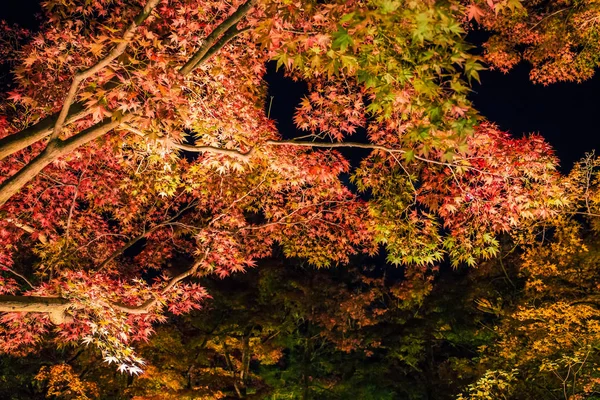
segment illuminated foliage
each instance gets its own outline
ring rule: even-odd
[[[582,161],[576,164],[564,183],[570,190],[569,206],[559,218],[533,224],[516,236],[517,243],[521,244],[522,252],[516,261],[518,279],[522,282],[523,292],[517,296],[506,293],[499,306],[494,306],[489,299],[481,299],[477,306],[481,311],[502,316],[494,330],[497,336],[492,345],[481,348],[481,365],[489,368],[464,398],[477,399],[476,389],[488,385],[504,385],[505,391],[513,393],[511,398],[524,399],[553,395],[558,398],[571,399],[591,398],[600,388],[600,378],[597,367],[599,361],[597,347],[600,340],[599,307],[597,292],[600,282],[600,255],[596,237],[598,209],[598,160],[594,154],[588,154]],[[504,375],[508,371],[517,378],[507,381]]]
[[[47,397],[52,398],[56,398],[76,400],[84,400],[93,399],[98,397],[98,389],[94,383],[83,381],[75,374],[70,366],[65,364],[60,364],[50,367],[42,367],[35,380],[46,382],[47,386]]]
[[[44,0],[44,18],[37,33],[0,25],[0,53],[15,79],[0,97],[0,307],[0,350],[13,355],[29,355],[50,338],[58,346],[89,344],[120,371],[139,375],[145,364],[134,349],[150,338],[156,324],[201,308],[211,296],[197,279],[243,272],[278,252],[320,268],[346,264],[359,253],[374,255],[382,246],[390,263],[404,267],[403,280],[390,283],[383,277],[360,276],[352,281],[353,291],[330,282],[318,309],[302,312],[302,357],[309,357],[319,344],[307,334],[314,326],[320,340],[340,353],[375,352],[380,342],[364,333],[392,316],[390,303],[403,312],[424,301],[433,289],[440,262],[471,266],[499,255],[501,234],[535,237],[537,228],[570,218],[564,207],[580,207],[583,200],[591,216],[597,200],[574,178],[567,182],[557,171],[552,149],[538,135],[516,139],[479,117],[467,98],[471,81],[478,79],[483,66],[465,39],[465,14],[495,31],[502,18],[517,19],[525,6],[516,0],[490,1],[487,10],[460,2],[416,1],[282,1],[256,0],[225,2],[218,0]],[[225,357],[226,365],[212,371],[215,380],[231,381],[239,395],[249,382],[251,359],[268,366],[279,362],[280,348],[266,346],[258,339],[272,332],[234,324],[235,334],[207,341],[206,348]],[[282,69],[288,78],[306,82],[309,91],[296,110],[294,122],[307,136],[286,141],[265,112],[266,84],[263,79],[268,61]],[[418,370],[424,347],[434,339],[412,332],[400,349],[394,349],[395,359]],[[154,364],[143,378],[177,391],[182,382],[159,374]],[[370,151],[355,167],[335,149],[349,147]],[[41,376],[57,391],[65,391],[46,369]],[[358,130],[367,132],[365,142],[349,141]],[[522,270],[540,277],[544,274],[525,262]],[[542,82],[565,79],[554,71]],[[301,379],[309,379],[306,365]],[[544,21],[538,27],[551,31]]]
[[[581,81],[591,78],[600,61],[600,50],[598,46],[600,9],[597,2],[593,0],[561,0],[551,1],[529,0],[475,0],[467,5],[467,18],[493,33],[485,45],[485,60],[494,68],[507,72],[520,61],[525,60],[533,65],[530,75],[532,81],[547,85],[555,82],[568,81]]]

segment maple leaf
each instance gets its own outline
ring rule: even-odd
[[[472,21],[470,20],[475,20],[477,23],[481,23],[481,18],[486,14],[475,4],[469,4],[466,8],[466,10],[467,20]]]

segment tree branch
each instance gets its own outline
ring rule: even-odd
[[[54,126],[50,141],[42,153],[18,172],[0,185],[0,207],[33,178],[45,167],[57,158],[98,137],[102,136],[122,123],[129,121],[134,115],[130,113],[125,114],[117,121],[109,121],[105,120],[65,140],[61,140],[58,136],[65,124],[79,84],[85,79],[103,68],[122,53],[133,36],[136,29],[150,14],[152,10],[161,0],[149,0],[144,9],[136,18],[124,34],[123,41],[118,45],[104,58],[87,70],[77,74],[74,79],[59,116],[55,120],[54,116],[48,117],[42,125],[38,123],[27,132],[22,131],[11,139],[13,144],[5,153],[7,155],[26,147],[46,136],[50,126],[54,121]],[[179,72],[183,75],[188,74],[222,47],[225,43],[243,30],[232,30],[219,42],[218,38],[239,22],[252,6],[256,0],[249,0],[211,32],[201,47]],[[82,111],[81,117],[90,114]],[[226,153],[231,155],[234,151]]]
[[[73,307],[73,304],[67,299],[60,297],[13,296],[0,296],[0,312],[25,312],[48,313],[50,318],[53,323],[58,324],[69,322],[72,318],[66,314],[66,310]],[[148,313],[150,309],[160,302],[160,297],[156,295],[138,306],[131,306],[120,303],[111,303],[110,306],[115,309],[128,314],[134,314],[139,315]],[[166,294],[181,281],[196,273],[204,260],[208,256],[209,249],[207,249],[202,258],[194,263],[190,268],[171,279],[167,285],[160,291],[160,295]]]
[[[253,149],[246,152],[242,152],[238,150],[221,148],[210,146],[198,146],[182,144],[177,143],[170,141],[169,144],[171,146],[178,149],[190,152],[197,152],[202,153],[206,152],[216,154],[227,155],[238,159],[244,161],[248,161],[253,152]]]
[[[70,316],[65,313],[69,308],[73,308],[73,303],[68,299],[60,297],[15,296],[8,295],[4,295],[0,297],[0,312],[21,312],[48,313],[52,322],[57,325],[71,320]],[[123,312],[131,314],[144,314],[148,312],[150,308],[158,302],[158,299],[153,298],[138,306],[128,306],[118,303],[111,304],[112,307]]]
[[[586,297],[569,303],[569,306],[584,305],[588,305],[600,308],[600,296],[595,295],[591,295]]]
[[[254,149],[252,149],[245,153],[234,149],[227,149],[211,146],[198,146],[178,143],[167,138],[165,140],[167,146],[170,147],[189,152],[193,152],[202,153],[206,152],[231,156],[239,159],[243,161],[248,161]],[[140,130],[128,124],[123,123],[122,127],[127,130],[141,137],[147,136]]]
[[[160,301],[158,297],[156,297],[149,299],[139,306],[128,306],[121,303],[114,303],[112,306],[116,309],[129,314],[145,314],[155,305]],[[165,288],[161,292],[163,295],[169,292],[177,283],[196,273],[201,264],[208,254],[208,250],[207,249],[202,259],[194,263],[192,267],[171,279]]]
[[[242,33],[250,29],[250,27],[239,29],[234,25],[225,32],[219,41],[216,42],[192,68],[190,72],[192,71],[207,61],[221,49],[230,41],[237,36]]]
[[[0,297],[0,312],[25,312],[48,313],[50,318],[53,323],[58,324],[63,323],[68,321],[68,316],[65,315],[65,311],[69,308],[70,304],[69,300],[64,298],[54,297],[19,296],[8,296],[4,295]]]
[[[264,143],[269,145],[278,146],[288,145],[292,146],[305,147],[330,148],[361,148],[365,149],[378,150],[392,154],[397,153],[404,154],[408,151],[401,149],[395,149],[376,144],[352,142],[337,142],[333,143],[286,140],[281,141],[269,140]],[[452,168],[460,167],[484,174],[501,178],[506,178],[503,176],[495,174],[467,165],[462,165],[450,162],[444,162],[416,155],[412,155],[414,159],[424,162],[437,165],[446,166]]]
[[[3,138],[0,141],[0,160],[25,148],[50,135],[58,119],[59,113],[56,113],[41,120],[32,126]],[[86,109],[84,103],[78,102],[71,105],[67,114],[65,123],[70,124],[90,114],[90,110]]]
[[[239,31],[233,35],[234,30],[229,32],[230,28],[234,28],[237,24],[254,5],[256,0],[249,0],[240,6],[237,10],[214,29],[207,37],[201,46],[196,52],[179,71],[181,75],[186,75],[190,73],[219,49],[229,40],[239,33]],[[230,38],[218,46],[218,40],[221,35],[227,35],[228,30]],[[209,55],[207,55],[216,44],[217,48]]]
[[[49,141],[44,151],[32,161],[0,186],[0,207],[2,205],[53,160],[94,139],[106,133],[116,127],[119,123],[109,123],[105,121],[63,141],[60,140],[59,136],[66,122],[77,93],[80,84],[85,80],[107,66],[124,52],[138,27],[147,19],[160,0],[149,0],[141,12],[128,27],[119,43],[107,55],[92,66],[85,70],[77,73],[74,77],[59,114],[55,121]],[[35,142],[26,141],[20,137],[13,137],[13,144],[28,145]],[[40,136],[42,131],[38,129],[30,132],[31,140]],[[48,124],[54,120],[50,117],[44,120]],[[14,146],[6,152],[13,150],[19,146]],[[106,129],[107,125],[112,127]]]
[[[149,0],[144,7],[140,14],[138,14],[126,30],[118,44],[103,58],[95,64],[83,71],[76,73],[67,94],[50,138],[51,142],[58,139],[68,114],[70,108],[75,99],[80,84],[85,80],[98,72],[107,66],[124,52],[131,41],[137,29],[150,15],[153,10],[161,0]]]
[[[14,219],[10,218],[6,218],[5,220],[10,223],[26,232],[30,234],[34,234],[38,232],[32,227],[26,224],[24,224]],[[43,234],[38,234],[38,239],[41,243],[46,244],[47,242],[47,236]]]
[[[26,277],[3,264],[0,264],[0,267],[5,270],[20,278],[29,285],[29,287],[33,289],[34,287],[33,285]]]
[[[51,134],[59,116],[59,111],[39,121],[33,125],[16,133],[0,139],[0,160],[37,142],[45,138]],[[93,111],[87,108],[84,102],[75,102],[70,107],[64,124],[65,126],[81,119],[91,114]],[[120,83],[119,79],[113,78],[102,87],[107,91],[117,87]]]
[[[108,118],[68,139],[55,141],[49,143],[46,149],[14,175],[0,184],[0,206],[4,205],[7,201],[25,185],[39,174],[43,169],[57,158],[70,152],[78,147],[98,138],[120,125],[121,121]],[[121,117],[126,120],[130,119],[132,115]]]
[[[97,271],[104,269],[106,265],[121,255],[128,249],[135,245],[139,241],[145,238],[154,232],[163,227],[167,226],[172,225],[175,220],[179,218],[182,214],[192,207],[196,203],[192,203],[182,209],[171,218],[167,220],[157,224],[151,228],[146,231],[144,226],[144,232],[130,240],[125,245],[111,253],[111,255],[102,262],[97,269]]]

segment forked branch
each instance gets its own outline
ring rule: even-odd
[[[42,169],[59,157],[90,141],[103,135],[134,117],[133,113],[127,113],[109,122],[105,120],[65,140],[61,140],[59,136],[65,124],[72,122],[89,114],[79,103],[74,103],[79,85],[86,79],[105,67],[123,53],[138,27],[147,19],[160,0],[149,0],[143,10],[135,19],[124,33],[122,41],[106,56],[93,66],[75,76],[65,99],[60,113],[56,116],[50,116],[32,127],[3,139],[0,143],[0,159],[23,149],[47,136],[52,131],[51,137],[44,151],[30,163],[0,185],[0,207],[25,185],[40,173]],[[179,73],[185,76],[207,60],[232,39],[246,29],[239,30],[236,26],[239,22],[254,5],[255,0],[250,0],[238,8],[232,15],[227,18],[210,33],[200,48],[194,55],[182,68]]]

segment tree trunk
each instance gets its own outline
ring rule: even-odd
[[[250,342],[251,330],[250,332],[245,333],[243,339],[242,365],[242,369],[240,374],[240,378],[245,387],[246,386],[248,378],[250,362],[251,356],[250,351]]]
[[[226,344],[225,342],[223,343],[224,349],[226,362],[228,369],[232,372],[234,389],[239,399],[245,398],[238,384],[237,372],[234,367],[230,357],[228,349]]]

